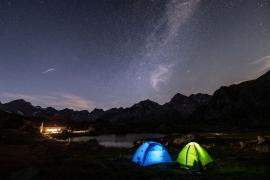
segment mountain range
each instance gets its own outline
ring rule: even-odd
[[[104,122],[125,124],[126,123],[153,123],[161,125],[162,124],[178,123],[187,124],[193,123],[223,126],[259,127],[269,127],[270,113],[270,71],[256,79],[243,82],[239,84],[235,84],[227,87],[222,87],[215,91],[213,96],[199,93],[186,96],[179,93],[174,96],[169,102],[162,105],[148,99],[137,103],[130,107],[124,108],[113,108],[105,111],[101,109],[95,109],[89,113],[87,110],[77,111],[70,109],[57,110],[51,107],[46,108],[42,108],[38,106],[34,106],[30,103],[22,99],[15,100],[4,104],[0,103],[0,110],[5,111],[7,113],[14,113],[26,117],[38,117],[45,120],[54,121],[85,122]],[[1,112],[1,116],[5,112]]]
[[[80,111],[76,111],[69,109],[57,110],[51,107],[43,108],[39,106],[33,106],[31,103],[21,99],[16,100],[3,104],[0,103],[0,110],[10,113],[14,113],[22,116],[31,117],[41,117],[46,119],[63,121],[61,120],[72,121],[94,121],[102,119],[109,121],[119,121],[123,120],[136,121],[141,121],[146,119],[154,119],[168,113],[183,117],[187,117],[199,106],[207,103],[212,96],[205,94],[198,94],[192,95],[188,97],[181,94],[176,94],[167,104],[161,105],[155,102],[148,99],[135,104],[133,106],[126,108],[113,108],[106,111],[102,109],[95,109],[89,113],[87,110]]]

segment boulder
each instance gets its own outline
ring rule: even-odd
[[[181,137],[177,138],[176,137],[173,141],[173,144],[176,145],[180,145],[188,143],[195,140],[195,135],[193,134],[188,134]]]
[[[257,152],[266,153],[270,152],[270,148],[268,144],[264,143],[262,143],[258,145],[255,147],[255,149]]]
[[[257,144],[260,144],[265,143],[266,140],[265,139],[263,136],[257,136]]]
[[[240,149],[244,149],[246,147],[246,143],[244,141],[240,141],[239,143],[240,145]]]

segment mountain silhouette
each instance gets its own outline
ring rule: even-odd
[[[158,126],[162,125],[185,124],[189,124],[196,123],[206,125],[212,125],[222,127],[244,127],[248,128],[257,127],[269,127],[270,111],[270,71],[256,79],[243,82],[239,84],[235,84],[227,87],[223,86],[214,92],[213,96],[199,93],[186,96],[178,93],[168,102],[162,105],[148,99],[137,103],[127,108],[113,108],[105,111],[101,109],[95,109],[91,112],[85,111],[76,111],[69,109],[57,110],[51,107],[46,108],[42,108],[38,106],[33,106],[30,102],[20,99],[6,103],[0,103],[0,109],[7,112],[1,112],[1,116],[8,117],[7,113],[13,113],[28,117],[40,117],[44,119],[56,121],[93,122],[105,122],[125,124],[132,123],[144,124],[145,123],[154,123]]]
[[[270,127],[270,119],[270,70],[266,73],[258,78],[254,80],[246,81],[239,84],[232,85],[227,87],[222,87],[214,92],[213,96],[207,105],[202,106],[195,111],[190,120],[196,120],[197,122],[206,123],[213,125],[226,126],[248,127],[252,128],[259,127]]]

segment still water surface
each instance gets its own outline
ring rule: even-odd
[[[163,134],[157,134],[144,133],[140,134],[132,134],[120,135],[110,134],[106,135],[90,136],[71,137],[68,140],[68,141],[73,142],[85,142],[92,139],[96,139],[100,145],[107,147],[126,148],[130,148],[134,146],[134,142],[138,140],[144,140],[149,139],[160,138],[166,136]]]

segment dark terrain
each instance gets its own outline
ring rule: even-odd
[[[126,149],[100,147],[97,142],[93,140],[83,143],[71,143],[55,141],[42,136],[38,133],[13,130],[1,130],[0,157],[1,179],[259,179],[269,179],[269,173],[270,168],[269,163],[270,158],[269,153],[269,139],[265,138],[264,142],[258,144],[255,133],[243,133],[223,135],[205,134],[205,133],[194,135],[171,135],[161,139],[155,140],[167,144],[167,148],[173,159],[176,159],[177,155],[186,142],[193,141],[198,142],[207,149],[216,162],[200,173],[193,172],[180,168],[177,164],[167,165],[161,165],[145,168],[140,167],[131,162],[131,158],[136,148]],[[265,136],[268,134],[260,133]]]

